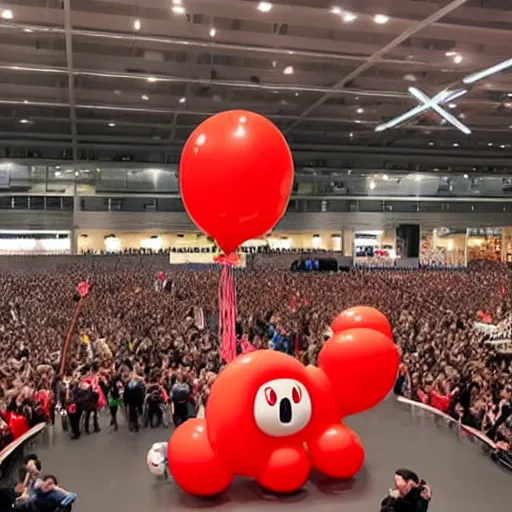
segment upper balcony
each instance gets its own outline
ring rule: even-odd
[[[512,199],[512,173],[505,170],[501,173],[472,173],[439,171],[419,172],[372,169],[334,169],[305,167],[297,170],[293,192],[294,197],[343,198],[363,198],[374,199],[394,197],[401,198],[442,198],[447,200],[451,198],[468,199],[501,198]],[[0,162],[0,193],[15,194],[66,196],[81,195],[85,196],[123,194],[170,195],[179,194],[178,165],[151,167],[129,163],[118,163],[67,165],[28,165],[10,162]]]

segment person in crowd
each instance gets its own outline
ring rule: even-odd
[[[46,475],[35,482],[30,492],[26,492],[16,499],[14,507],[15,510],[30,512],[55,512],[67,498],[70,503],[76,499],[76,495],[58,487],[58,482],[56,477],[52,475]]]
[[[145,396],[145,389],[144,380],[135,370],[131,370],[128,376],[123,396],[125,405],[127,409],[129,425],[130,430],[134,432],[138,432],[140,428],[140,422],[143,415]],[[132,368],[131,363],[128,367]]]
[[[122,399],[123,385],[121,377],[117,372],[110,379],[107,391],[107,396],[110,415],[110,422],[109,426],[111,430],[116,431],[118,430],[118,421],[117,416],[119,407],[122,405]]]
[[[395,471],[394,479],[395,487],[389,491],[388,496],[381,502],[381,512],[427,512],[430,501],[432,497],[432,491],[425,481],[419,479],[418,475],[413,471],[406,469],[399,469]]]

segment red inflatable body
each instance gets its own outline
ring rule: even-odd
[[[189,420],[180,426],[171,437],[168,449],[169,468],[176,483],[186,492],[201,496],[213,495],[225,491],[236,474],[253,478],[262,486],[274,492],[287,493],[301,488],[307,479],[312,467],[335,478],[350,478],[360,470],[364,459],[364,449],[357,435],[342,423],[342,418],[350,414],[358,413],[375,405],[390,391],[396,378],[399,360],[398,352],[392,340],[377,330],[366,328],[362,322],[358,328],[340,331],[324,344],[319,356],[319,365],[306,367],[292,357],[279,352],[268,350],[256,351],[240,356],[221,373],[213,385],[206,412],[206,418]]]

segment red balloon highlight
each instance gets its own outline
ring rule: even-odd
[[[235,110],[216,114],[202,123],[192,132],[183,149],[179,170],[180,190],[186,210],[197,227],[206,234],[214,238],[221,249],[227,254],[236,250],[239,245],[248,240],[261,237],[271,231],[284,214],[293,185],[294,169],[292,156],[285,138],[276,126],[263,116],[249,111]]]

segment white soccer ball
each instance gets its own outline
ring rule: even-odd
[[[151,474],[155,476],[161,477],[166,474],[167,464],[167,452],[168,442],[161,442],[153,444],[153,445],[148,452],[146,460],[148,468]]]

